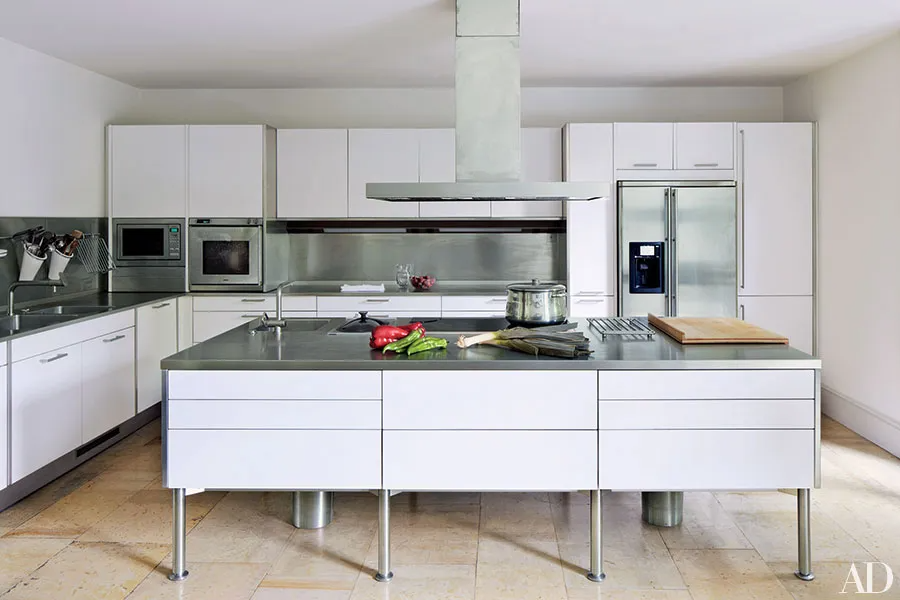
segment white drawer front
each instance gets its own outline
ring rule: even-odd
[[[248,399],[303,400],[335,399],[348,400],[381,400],[381,371],[202,371],[169,371],[169,399],[204,400],[237,400]]]
[[[415,311],[415,310],[383,312],[379,310],[374,310],[367,315],[369,318],[386,319],[435,318],[440,318],[442,313],[435,311]],[[320,311],[315,315],[319,318],[333,318],[354,319],[359,317],[359,313],[355,312],[335,311]]]
[[[614,297],[608,296],[584,295],[572,295],[569,300],[570,304],[569,309],[569,316],[576,318],[603,317],[614,316],[616,310]]]
[[[600,371],[598,391],[600,400],[655,399],[719,399],[794,398],[799,399],[814,398],[814,371],[808,370],[708,370],[704,371]]]
[[[505,429],[512,430],[537,429],[597,430],[596,376],[594,371],[555,372],[551,371],[416,371],[410,372],[390,371],[383,374],[384,388],[383,412],[385,429]]]
[[[14,362],[97,337],[134,326],[135,322],[135,310],[125,310],[113,314],[63,326],[56,329],[16,339],[11,342],[12,360]]]
[[[381,432],[375,431],[306,430],[168,430],[167,435],[166,477],[165,486],[172,488],[239,489],[309,489],[313,490],[376,489],[381,488]]]
[[[600,433],[600,456],[599,485],[601,489],[654,491],[677,490],[742,490],[792,488],[812,488],[814,483],[814,430],[657,430],[653,431],[605,431]]]
[[[283,311],[317,311],[317,300],[316,296],[286,295],[283,298]]]
[[[275,311],[275,296],[271,294],[260,294],[240,295],[229,294],[215,296],[197,295],[193,296],[193,311]]]
[[[507,295],[497,295],[493,296],[442,296],[442,309],[445,313],[449,311],[454,312],[462,311],[467,312],[493,312],[505,314],[505,308],[507,300]]]
[[[388,489],[409,490],[471,490],[475,491],[562,490],[597,489],[597,436],[596,432],[580,431],[384,431],[384,487]]]
[[[357,312],[361,310],[377,313],[433,311],[440,314],[441,308],[441,297],[437,295],[427,296],[423,295],[389,296],[373,295],[375,296],[353,296],[349,297],[331,296],[320,296],[317,300],[317,310],[321,312]]]
[[[280,400],[176,400],[168,404],[168,428],[173,429],[381,429],[381,405],[378,401]]]
[[[813,399],[792,400],[656,400],[642,401],[638,400],[604,401],[599,402],[599,426],[601,430],[634,429],[812,429],[815,425],[815,404]]]

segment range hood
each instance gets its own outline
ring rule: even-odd
[[[456,66],[455,71],[456,139],[456,181],[433,183],[366,183],[367,198],[395,202],[502,201],[596,200],[611,197],[610,182],[521,182],[520,113],[519,0],[456,0]]]

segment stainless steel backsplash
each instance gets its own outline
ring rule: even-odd
[[[551,281],[564,281],[566,277],[565,233],[485,233],[371,233],[277,234],[290,236],[290,279],[310,281],[392,281],[396,263],[413,263],[415,274],[432,274],[438,281],[501,282],[528,280],[535,278]]]

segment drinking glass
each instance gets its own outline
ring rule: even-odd
[[[395,280],[398,286],[402,290],[407,290],[410,285],[410,278],[413,271],[413,264],[397,264],[395,267]]]

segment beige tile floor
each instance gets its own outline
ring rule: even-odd
[[[170,494],[161,487],[159,422],[152,424],[0,514],[0,593],[3,599],[177,599],[242,600],[480,599],[733,600],[822,599],[855,597],[853,586],[841,595],[851,561],[883,561],[897,570],[897,584],[878,598],[900,598],[900,461],[831,420],[824,420],[823,489],[813,491],[814,582],[805,583],[793,578],[796,556],[795,497],[787,493],[687,493],[683,523],[679,528],[657,528],[641,523],[639,494],[606,494],[604,509],[606,582],[594,585],[583,576],[589,557],[589,508],[586,494],[404,494],[393,497],[392,542],[395,579],[388,585],[375,583],[377,519],[376,498],[367,493],[337,495],[334,522],[322,531],[295,530],[290,524],[289,496],[285,493],[204,493],[188,498],[188,579],[181,583],[169,583]],[[884,571],[875,569],[874,591],[884,586]]]

